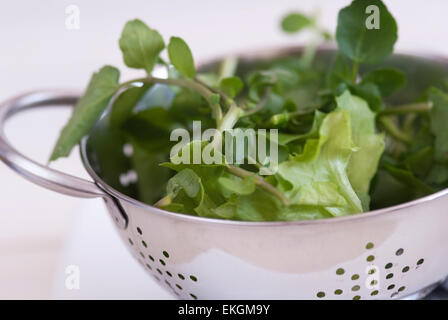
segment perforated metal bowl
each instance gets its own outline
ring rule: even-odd
[[[448,189],[417,200],[388,208],[346,217],[312,221],[282,222],[240,222],[203,218],[167,212],[143,203],[124,193],[126,189],[120,182],[120,175],[129,173],[132,168],[127,166],[124,140],[99,126],[81,143],[81,154],[85,167],[94,181],[90,182],[56,171],[33,161],[16,151],[5,138],[3,131],[4,121],[15,113],[31,108],[48,105],[73,105],[79,97],[78,93],[63,91],[38,91],[13,98],[0,105],[0,159],[18,173],[35,183],[64,194],[87,198],[102,197],[122,238],[135,258],[157,282],[173,294],[184,299],[382,299],[423,296],[448,276],[448,213]],[[409,101],[417,95],[420,88],[443,81],[448,72],[448,64],[443,60],[397,55],[385,64],[403,67],[411,76],[407,91],[393,99]],[[253,63],[262,63],[266,58],[298,54],[300,48],[271,52],[266,56],[242,56],[241,68],[250,68]],[[318,63],[326,64],[333,52],[325,50],[319,52]],[[109,141],[106,165],[100,161],[104,155],[99,152],[104,146],[104,141]],[[206,68],[215,68],[213,63]]]

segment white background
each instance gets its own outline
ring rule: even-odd
[[[173,35],[181,36],[188,42],[197,61],[247,49],[256,50],[278,46],[304,43],[306,36],[286,36],[279,31],[278,22],[282,15],[292,9],[311,13],[319,10],[322,24],[331,30],[335,29],[337,10],[350,2],[343,0],[294,0],[229,0],[223,1],[203,0],[187,1],[183,0],[71,1],[30,1],[2,1],[0,8],[0,101],[20,92],[44,88],[69,88],[82,89],[93,71],[105,64],[112,64],[123,70],[122,79],[130,78],[139,72],[124,69],[118,45],[118,39],[125,21],[138,17],[159,30],[166,39]],[[94,200],[79,200],[56,194],[26,182],[0,163],[0,298],[168,298],[166,294],[159,290],[144,276],[119,242],[100,204]],[[397,49],[435,52],[442,55],[448,55],[447,26],[448,0],[386,0],[387,5],[398,21],[400,36]],[[38,110],[19,117],[8,124],[8,135],[18,149],[40,161],[45,162],[59,130],[68,116],[68,110]],[[69,292],[63,288],[64,269],[67,264],[78,264],[81,269],[81,291]],[[86,176],[75,151],[70,158],[57,162],[54,167],[81,176]],[[80,8],[80,30],[67,30],[65,26],[65,8],[72,3]]]

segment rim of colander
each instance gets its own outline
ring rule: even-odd
[[[203,217],[184,214],[167,211],[153,206],[128,196],[111,187],[100,178],[90,164],[87,155],[87,145],[88,135],[82,139],[80,146],[80,153],[82,162],[88,173],[98,186],[110,195],[118,199],[144,209],[148,209],[148,214],[155,214],[197,223],[208,223],[233,226],[241,226],[262,227],[273,226],[280,227],[304,225],[309,225],[330,224],[354,221],[361,219],[371,218],[386,214],[397,214],[406,212],[405,209],[423,204],[442,197],[448,195],[448,188],[439,191],[429,195],[411,201],[388,207],[360,213],[345,216],[312,220],[282,221],[242,221]],[[271,58],[277,56],[283,56],[303,50],[304,46],[285,46],[265,49],[245,51],[241,53],[222,55],[212,59],[206,60],[200,64],[200,67],[222,61],[223,57],[234,56],[246,59],[250,58],[255,59]],[[393,55],[400,55],[447,63],[448,65],[448,57],[432,52],[418,52],[398,51]],[[335,45],[330,45],[319,46],[318,51],[331,51],[336,49]]]

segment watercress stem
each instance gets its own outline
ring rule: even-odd
[[[386,131],[388,133],[395,139],[406,144],[406,145],[410,145],[412,142],[412,138],[407,134],[399,129],[393,119],[389,117],[381,117],[380,116],[379,121]]]
[[[234,56],[230,56],[226,58],[225,58],[221,64],[219,72],[219,80],[221,80],[225,78],[234,76],[235,73],[237,68],[238,63],[238,59]]]
[[[269,95],[271,92],[271,87],[267,87],[264,94],[262,98],[253,109],[246,111],[245,112],[242,116],[242,117],[251,115],[261,110],[267,102],[269,97]]]
[[[260,188],[272,194],[282,201],[283,204],[288,205],[289,203],[288,199],[276,188],[270,184],[266,182],[263,178],[251,172],[235,166],[229,165],[227,168],[228,172],[243,179],[249,176],[250,176],[254,175],[255,179],[255,184]]]
[[[149,76],[148,77],[135,79],[125,82],[120,85],[117,90],[139,82],[144,83],[150,83],[148,84],[158,83],[178,86],[186,88],[191,89],[197,92],[203,97],[205,98],[215,112],[216,119],[217,123],[221,122],[222,115],[222,111],[220,105],[211,103],[211,98],[214,93],[205,86],[198,82],[190,79],[160,78]]]
[[[378,113],[378,116],[397,115],[412,113],[425,113],[431,110],[433,105],[432,102],[424,102],[420,103],[408,104],[404,105],[390,108],[387,108],[383,110]]]

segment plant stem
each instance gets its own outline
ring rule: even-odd
[[[282,201],[283,204],[288,205],[289,203],[288,199],[276,188],[270,184],[266,182],[263,178],[251,172],[238,167],[229,165],[227,168],[228,172],[243,179],[249,176],[255,175],[255,184],[262,189],[272,194]]]
[[[314,112],[323,106],[324,105],[314,105],[316,106],[309,107],[305,109],[291,112],[281,113],[274,115],[266,122],[265,121],[265,126],[276,126],[282,123],[286,123],[287,122],[293,118],[300,116],[306,115]]]
[[[407,134],[399,129],[396,124],[391,118],[387,117],[381,117],[380,116],[379,121],[387,132],[394,138],[397,140],[402,142],[408,145],[412,143],[412,138]]]
[[[261,110],[267,102],[269,97],[269,95],[271,92],[271,87],[267,87],[262,99],[260,100],[254,108],[247,111],[242,115],[242,117],[251,115]]]
[[[230,56],[226,58],[225,58],[221,64],[219,72],[219,80],[221,80],[225,78],[234,76],[235,73],[238,65],[238,59],[234,56]]]
[[[211,105],[211,97],[214,93],[207,88],[207,87],[196,81],[188,79],[183,79],[167,78],[167,79],[148,76],[149,77],[134,79],[120,84],[117,90],[138,82],[145,83],[158,83],[170,85],[174,85],[186,88],[191,89],[199,93],[211,106],[215,113],[217,123],[221,123],[222,113],[221,106],[218,104]]]
[[[408,104],[405,105],[389,108],[383,110],[378,113],[378,116],[394,115],[398,115],[412,113],[425,113],[431,110],[433,105],[432,102],[424,102],[420,103]]]

